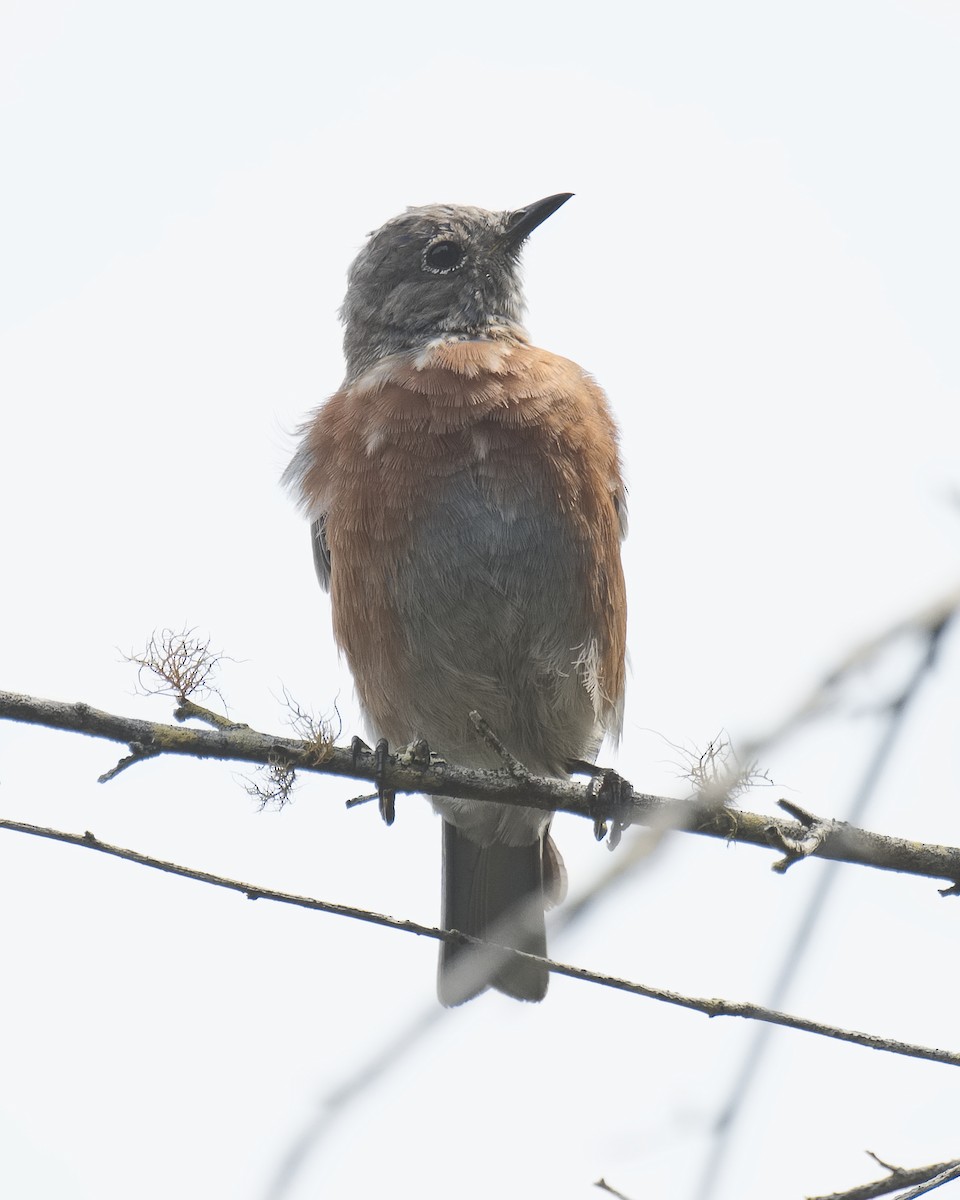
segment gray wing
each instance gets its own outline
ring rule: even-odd
[[[311,539],[315,569],[321,587],[326,591],[330,591],[331,571],[331,564],[330,553],[325,534],[325,519],[321,517],[311,524]]]

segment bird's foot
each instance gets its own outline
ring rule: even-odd
[[[614,770],[598,766],[585,760],[576,759],[567,764],[570,773],[588,775],[590,779],[589,789],[591,814],[594,819],[594,835],[597,841],[601,841],[609,835],[608,846],[612,851],[619,844],[623,830],[629,825],[625,808],[633,793],[632,785]]]

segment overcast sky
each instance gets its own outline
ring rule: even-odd
[[[621,428],[632,515],[626,550],[631,660],[624,745],[603,754],[642,790],[683,796],[681,746],[697,752],[723,730],[740,745],[773,727],[850,648],[954,585],[958,577],[960,17],[945,2],[491,4],[126,3],[7,0],[0,23],[0,574],[0,686],[166,721],[171,705],[135,694],[136,674],[121,658],[161,627],[197,627],[226,653],[220,688],[235,719],[284,733],[283,689],[319,713],[340,710],[345,738],[361,729],[348,673],[337,658],[303,523],[278,485],[298,421],[338,385],[344,272],[369,231],[410,204],[453,201],[509,210],[562,190],[577,196],[534,234],[524,257],[532,339],[584,365],[608,391]],[[79,850],[0,831],[4,1049],[0,1063],[0,1187],[16,1200],[165,1200],[172,1195],[261,1200],[290,1148],[326,1099],[434,1006],[435,943],[318,914],[258,903]],[[313,1145],[286,1196],[589,1199],[600,1175],[629,1196],[694,1200],[716,1116],[752,1030],[558,977],[539,1007],[487,995],[445,1018]],[[82,833],[255,883],[434,923],[439,915],[440,824],[422,798],[401,797],[395,827],[341,803],[362,786],[309,777],[284,811],[259,813],[238,771],[219,763],[152,761],[98,786],[122,750],[70,735],[0,725],[0,815]],[[848,1187],[880,1174],[863,1150],[904,1166],[960,1156],[960,1073],[784,1031],[775,1036],[712,1200],[789,1200]],[[762,1003],[823,864],[773,875],[768,852],[677,835],[550,949],[558,958],[666,988]],[[847,867],[786,1007],[792,1012],[911,1041],[960,1050],[956,971],[960,907],[929,882]],[[865,823],[908,838],[960,844],[959,637],[952,636],[918,700]],[[842,817],[883,725],[869,710],[910,662],[905,646],[856,690],[856,710],[769,749],[761,763],[777,785],[742,797],[742,806],[772,812],[778,796]],[[560,817],[554,826],[578,896],[611,864],[585,823]]]

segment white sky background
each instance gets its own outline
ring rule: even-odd
[[[958,392],[960,21],[950,3],[658,4],[405,5],[6,3],[0,29],[0,256],[0,568],[3,580],[0,686],[164,720],[171,706],[134,695],[135,674],[119,658],[162,626],[198,625],[228,654],[221,685],[236,719],[283,732],[282,688],[322,712],[339,703],[346,735],[359,727],[348,674],[337,660],[303,525],[277,484],[299,419],[339,384],[343,274],[367,232],[407,205],[450,200],[510,209],[559,190],[578,195],[532,237],[525,258],[533,339],[584,364],[608,390],[623,431],[633,521],[627,551],[632,670],[621,770],[641,789],[683,795],[674,742],[701,748],[723,728],[741,741],[769,729],[850,646],[943,590],[957,578]],[[67,847],[0,832],[4,1047],[0,1061],[0,1187],[18,1200],[199,1196],[257,1199],[316,1105],[434,1002],[435,943],[235,896]],[[715,1113],[752,1030],[556,977],[540,1007],[487,996],[448,1016],[393,1074],[350,1109],[308,1160],[290,1197],[591,1197],[600,1174],[631,1197],[691,1198]],[[96,785],[121,752],[104,742],[0,726],[0,814],[77,831],[249,881],[435,923],[439,889],[439,823],[421,798],[401,798],[394,828],[340,803],[363,787],[310,777],[284,812],[259,814],[228,764],[156,761]],[[960,1155],[960,1072],[779,1032],[753,1094],[716,1200],[809,1196],[875,1177],[865,1147],[905,1166]],[[680,991],[762,1001],[821,864],[774,876],[767,852],[680,836],[551,950],[560,958]],[[804,1015],[923,1043],[960,1049],[956,994],[960,907],[927,882],[848,867],[787,1008]],[[923,692],[866,823],[887,833],[960,843],[956,635]],[[744,807],[772,809],[778,795],[841,816],[880,728],[864,719],[809,730],[763,760],[778,787],[744,797]],[[556,830],[578,895],[611,861],[583,821],[559,818]]]

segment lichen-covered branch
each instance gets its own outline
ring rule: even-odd
[[[123,744],[131,750],[121,763],[125,769],[139,761],[170,755],[248,763],[357,779],[400,793],[421,793],[517,804],[573,814],[597,822],[597,789],[575,780],[555,780],[500,771],[466,769],[439,760],[399,754],[380,761],[374,751],[266,734],[243,725],[209,729],[159,723],[107,713],[83,703],[65,703],[0,690],[0,718],[89,735]],[[952,893],[960,881],[960,848],[924,843],[882,835],[836,821],[811,842],[804,824],[740,810],[716,801],[678,800],[639,792],[628,785],[619,789],[612,818],[622,824],[655,825],[761,847],[813,845],[812,856],[947,881]],[[105,780],[116,775],[115,767],[100,778]]]

